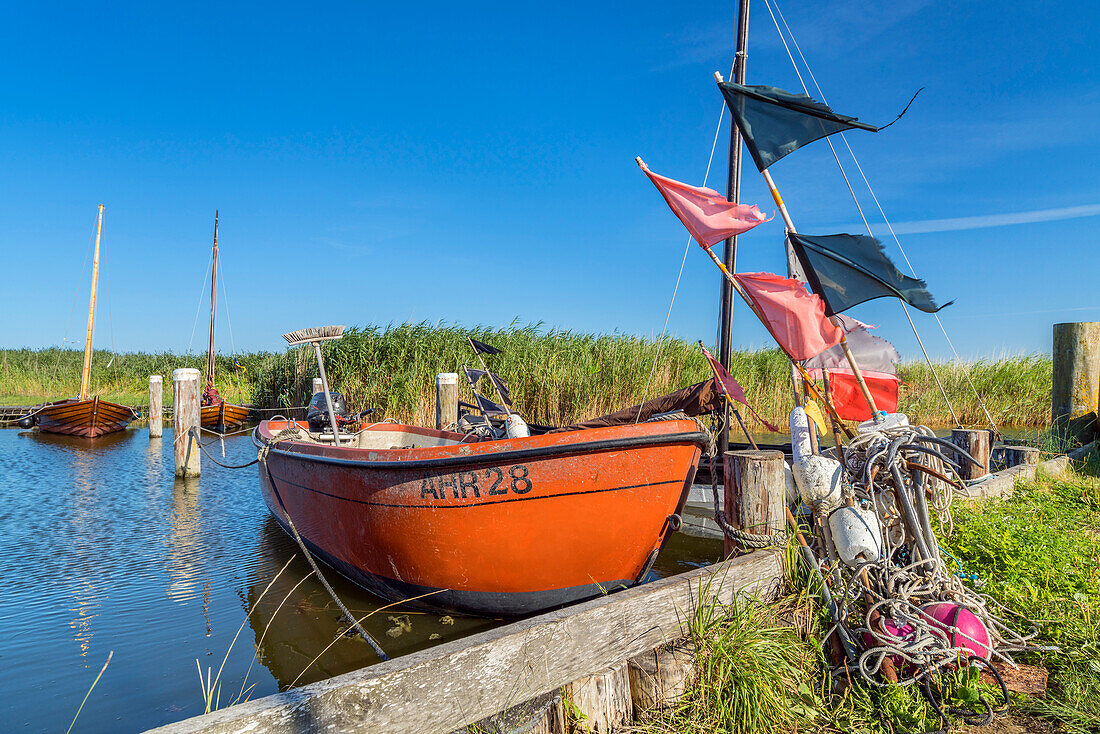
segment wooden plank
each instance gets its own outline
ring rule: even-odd
[[[761,551],[514,623],[333,678],[156,729],[157,734],[304,734],[308,732],[445,733],[624,661],[683,635],[684,623],[707,588],[721,601],[729,602],[735,593],[769,595],[782,576],[782,556],[779,552]]]

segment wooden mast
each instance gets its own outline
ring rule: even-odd
[[[92,353],[94,318],[96,302],[99,258],[104,205],[100,204],[98,208],[97,229],[94,249],[92,273],[91,292],[86,335],[86,341],[83,361],[80,391],[78,399],[82,401],[87,399],[90,385],[90,370]]]
[[[207,360],[206,381],[209,386],[214,384],[214,353],[216,286],[218,263],[218,209],[215,214],[213,249],[213,257],[211,281],[211,286],[209,340]]]
[[[721,297],[719,313],[719,363],[728,370],[730,366],[732,334],[733,291],[728,280],[724,276],[721,280]],[[737,32],[733,65],[733,77],[737,83],[744,84],[746,73],[748,22],[749,18],[749,0],[739,0]],[[727,201],[739,202],[741,171],[741,137],[739,128],[731,120],[727,183]],[[723,256],[724,264],[729,272],[736,272],[737,239],[735,235],[725,241]],[[718,456],[724,455],[729,446],[730,405],[726,400],[724,410],[723,428],[718,438]]]

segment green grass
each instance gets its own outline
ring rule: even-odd
[[[1059,651],[1017,655],[1018,662],[1044,666],[1050,673],[1047,694],[1037,697],[1014,695],[1009,713],[1042,719],[1054,732],[1100,732],[1100,478],[1100,458],[1094,453],[1084,465],[1058,479],[1042,478],[1019,484],[1010,497],[954,505],[955,531],[943,544],[960,561],[966,573],[979,575],[983,593],[1040,625],[1038,644],[1059,646]],[[777,603],[750,601],[722,607],[702,589],[703,602],[686,627],[697,651],[699,679],[675,706],[644,714],[637,728],[651,734],[846,732],[873,734],[901,731],[916,732],[938,729],[940,719],[915,689],[893,686],[877,687],[858,682],[833,687],[822,650],[822,637],[830,624],[814,590],[793,570],[784,597]],[[985,695],[995,703],[1000,695],[990,686],[978,682],[973,668],[946,675],[940,693],[958,707]],[[787,548],[789,570],[800,566],[792,545]],[[953,716],[953,727],[963,723]]]
[[[439,372],[459,372],[461,365],[478,366],[466,339],[469,335],[498,347],[504,352],[485,359],[510,385],[517,408],[536,423],[562,424],[610,412],[705,379],[711,372],[697,345],[678,339],[657,340],[624,334],[593,334],[547,328],[540,324],[494,328],[422,323],[351,328],[341,340],[327,342],[324,349],[331,385],[346,394],[352,409],[375,408],[378,415],[423,425],[434,421],[434,377]],[[1050,419],[1051,360],[1041,356],[1024,356],[959,364],[943,363],[937,368],[961,421],[967,425],[984,425],[985,417],[965,378],[972,379],[995,419],[1001,425],[1042,426]],[[296,349],[281,353],[237,355],[248,372],[234,373],[230,357],[218,357],[218,388],[232,400],[274,409],[305,404],[318,371],[310,349]],[[78,390],[82,355],[79,350],[0,350],[0,404],[26,404],[73,395]],[[109,400],[137,405],[145,403],[148,374],[164,374],[167,384],[173,367],[204,367],[204,356],[138,353],[113,355],[96,351],[92,371],[94,392]],[[733,353],[731,370],[758,411],[771,422],[785,425],[791,404],[788,363],[777,349]],[[915,423],[946,426],[953,421],[925,363],[909,362],[899,366],[902,389],[899,408]],[[472,400],[464,379],[460,379],[460,398]]]
[[[54,348],[39,350],[0,350],[0,404],[23,405],[74,396],[79,392],[83,355],[83,350],[62,350]],[[143,405],[147,403],[149,374],[161,374],[164,378],[164,405],[170,405],[172,396],[171,375],[173,369],[189,367],[205,371],[206,355],[186,355],[139,353],[114,354],[99,350],[93,352],[91,372],[91,392],[107,400],[129,405]],[[248,402],[251,398],[251,379],[273,355],[261,353],[237,356],[246,372],[234,370],[232,357],[216,356],[217,387],[226,398],[234,402]]]
[[[375,326],[350,329],[342,340],[325,343],[325,360],[331,383],[346,394],[353,408],[375,408],[384,416],[423,425],[434,419],[434,377],[439,372],[457,372],[462,365],[477,366],[477,360],[465,339],[469,335],[500,348],[503,353],[485,359],[509,384],[517,407],[534,422],[560,424],[613,411],[707,378],[711,372],[698,346],[680,339],[667,339],[660,345],[653,339],[620,334],[591,334],[545,328],[540,324],[497,329],[421,323],[382,328]],[[1051,363],[1048,357],[1026,356],[937,366],[950,398],[964,424],[982,425],[985,417],[965,378],[969,374],[999,425],[1045,426],[1050,417]],[[788,363],[779,350],[733,353],[731,369],[756,409],[772,423],[785,424],[791,404]],[[300,349],[273,357],[255,379],[254,401],[266,408],[301,404],[317,371],[311,351]],[[951,417],[925,363],[905,363],[898,368],[903,385],[899,408],[915,422],[931,425],[950,425]],[[464,379],[460,379],[460,396],[470,401]]]

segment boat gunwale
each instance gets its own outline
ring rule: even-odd
[[[307,451],[280,448],[280,444],[289,444],[304,448],[316,445],[286,439],[271,445],[269,451],[285,457],[315,463],[379,470],[403,469],[408,470],[471,464],[498,463],[514,463],[525,460],[603,452],[615,450],[691,443],[704,450],[710,441],[710,436],[702,431],[686,432],[666,432],[564,443],[558,443],[534,447],[421,458],[395,459],[348,458]],[[373,449],[317,445],[322,449],[338,449],[342,451],[387,452],[411,451],[417,449]],[[252,431],[253,444],[259,449],[269,444],[262,437],[261,430],[268,421],[264,421]],[[588,429],[602,432],[608,429]],[[480,444],[463,444],[471,447]],[[426,447],[432,449],[450,447]],[[624,427],[609,427],[616,430]]]

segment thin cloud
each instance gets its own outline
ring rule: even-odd
[[[937,219],[894,223],[893,228],[897,234],[917,234],[978,229],[1060,220],[1075,219],[1100,215],[1100,203],[1080,206],[1047,209],[1019,212],[944,219]]]

